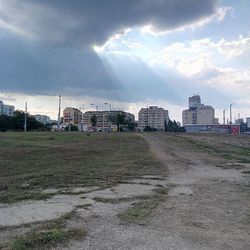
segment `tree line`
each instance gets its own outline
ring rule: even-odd
[[[14,116],[0,115],[0,130],[1,132],[10,131],[19,131],[24,130],[25,113],[22,111],[21,111],[18,110],[14,112]],[[27,114],[27,120],[26,118],[27,126],[27,130],[33,130],[46,129],[46,126]]]

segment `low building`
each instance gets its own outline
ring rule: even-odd
[[[14,111],[15,107],[10,105],[5,105],[1,100],[0,102],[0,115],[14,116]]]
[[[185,125],[185,131],[188,133],[201,133],[199,132],[208,133],[212,133],[229,134],[240,134],[240,125],[228,125],[212,124],[208,125],[198,124],[187,124],[189,125]]]
[[[159,131],[164,131],[165,125],[166,124],[168,123],[169,119],[168,110],[166,110],[160,107],[156,106],[150,106],[146,108],[141,108],[141,109],[138,114],[138,130],[141,131],[145,130],[146,127],[150,127],[151,129],[155,129]]]

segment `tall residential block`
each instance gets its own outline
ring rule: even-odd
[[[38,115],[34,115],[31,117],[33,117],[39,122],[45,125],[45,124],[49,124],[51,121],[50,117],[49,116],[37,114]]]
[[[63,125],[66,126],[70,124],[73,125],[80,127],[82,119],[82,112],[78,109],[70,107],[66,107],[63,111]]]
[[[15,107],[10,105],[5,105],[1,100],[0,102],[0,115],[14,116],[12,115],[14,115],[14,111]]]
[[[201,125],[214,124],[218,124],[218,120],[215,116],[215,111],[213,107],[208,105],[205,105],[201,103],[201,99],[199,95],[195,95],[191,97],[189,97],[189,109],[184,110],[182,114],[182,120],[183,126],[187,125],[188,124],[197,124]]]
[[[138,127],[139,131],[143,131],[146,127],[150,127],[151,129],[155,129],[160,131],[164,131],[165,123],[168,123],[169,119],[169,117],[168,110],[166,110],[160,107],[156,106],[150,106],[146,108],[141,108],[141,109],[138,114]]]
[[[190,109],[195,108],[199,108],[201,105],[201,99],[199,95],[194,94],[192,97],[189,97],[189,107]]]

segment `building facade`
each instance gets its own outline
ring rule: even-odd
[[[213,107],[208,105],[205,105],[201,103],[201,99],[199,95],[193,95],[195,96],[189,97],[189,109],[184,110],[182,114],[182,120],[183,126],[184,126],[188,124],[197,124],[201,125],[214,124],[218,124],[218,118],[215,118],[215,111]]]
[[[10,105],[5,105],[1,100],[0,102],[0,115],[14,116],[14,111],[15,107]]]
[[[157,106],[149,106],[149,107],[141,109],[138,114],[138,127],[139,131],[141,131],[145,130],[146,127],[150,127],[151,129],[155,129],[160,131],[164,131],[165,125],[165,123],[168,123],[169,119],[169,117],[168,110],[166,110]]]
[[[79,130],[80,129],[82,121],[82,112],[78,109],[70,107],[66,107],[63,112],[63,126],[73,125],[78,126]]]
[[[51,120],[49,116],[37,114],[38,115],[34,115],[31,117],[33,117],[39,122],[45,125],[51,123]]]
[[[190,124],[185,126],[185,131],[188,133],[210,133],[229,134],[240,134],[241,130],[240,129],[240,125],[230,125],[214,124],[206,125],[194,124]]]
[[[250,117],[247,117],[246,120],[247,128],[250,128]]]
[[[89,130],[93,129],[91,121],[91,118],[94,116],[98,117],[97,118],[96,126],[95,128],[100,131],[106,131],[111,130],[115,131],[117,130],[117,126],[115,122],[113,121],[112,123],[112,117],[116,117],[119,114],[125,113],[125,120],[133,123],[135,122],[135,118],[133,114],[127,112],[119,111],[88,111],[84,113],[82,117],[82,122],[84,129],[85,130]]]
[[[199,95],[194,94],[192,97],[189,97],[189,109],[195,108],[195,109],[200,107],[201,105],[201,99]]]

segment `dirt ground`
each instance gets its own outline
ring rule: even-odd
[[[67,221],[67,228],[84,228],[88,234],[82,239],[72,240],[66,245],[59,245],[53,249],[101,249],[105,250],[112,249],[181,249],[193,250],[197,249],[246,250],[250,249],[250,164],[249,148],[250,138],[246,137],[219,137],[206,135],[202,138],[195,135],[170,135],[149,133],[141,135],[150,146],[155,155],[163,163],[165,167],[160,176],[144,176],[136,178],[109,188],[88,190],[89,192],[63,195],[58,194],[45,201],[27,201],[6,205],[0,205],[0,242],[24,232],[28,227],[21,227],[25,220],[31,223],[39,223],[43,221],[43,213],[47,214],[46,220],[58,218],[64,213],[75,209],[76,215]],[[141,201],[144,196],[152,197],[158,187],[167,189],[167,193],[163,193],[160,202],[145,216],[138,222],[130,222],[122,220],[118,215],[126,211],[137,202]],[[222,154],[224,144],[229,153],[233,149],[228,147],[231,145],[243,147],[244,152],[239,159],[229,159]],[[218,146],[221,151],[216,150]]]

